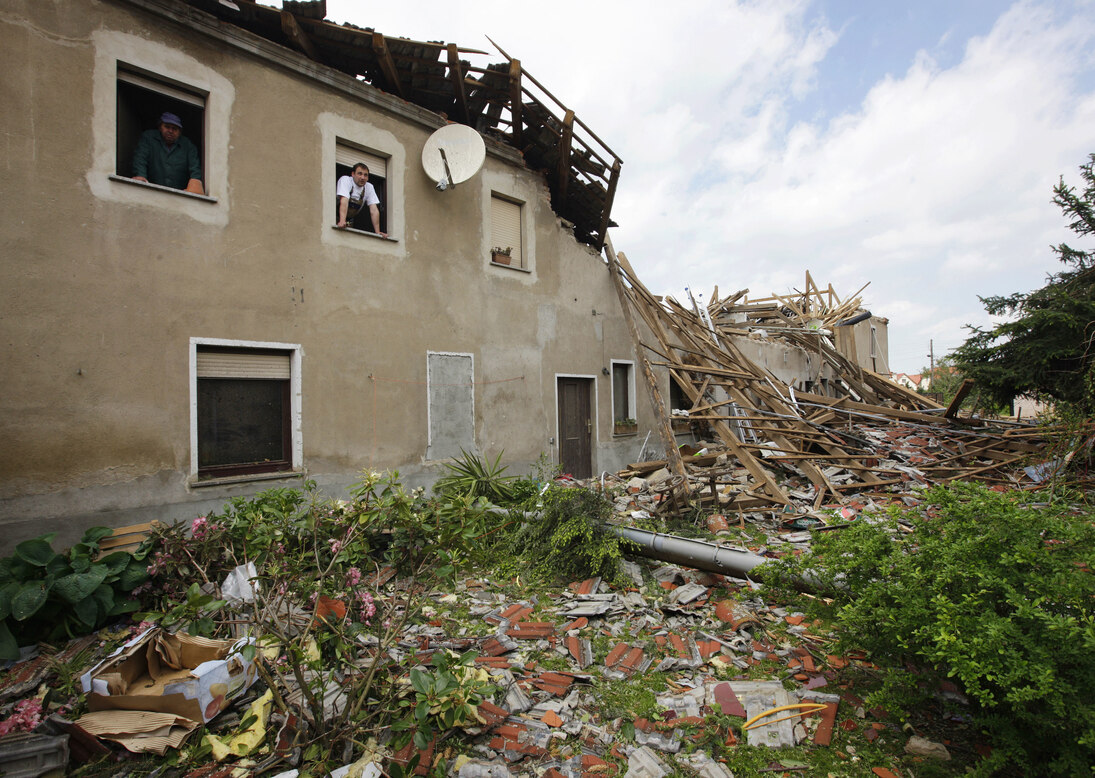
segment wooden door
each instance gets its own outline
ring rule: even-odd
[[[593,422],[591,408],[592,379],[580,378],[558,378],[557,382],[560,453],[560,462],[563,472],[571,475],[576,478],[588,478],[592,476],[592,436]]]

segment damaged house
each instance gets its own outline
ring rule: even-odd
[[[280,10],[242,0],[87,0],[63,5],[14,0],[0,12],[0,59],[5,67],[3,209],[4,352],[0,513],[5,553],[19,541],[51,531],[70,543],[87,527],[190,518],[234,496],[309,480],[335,492],[356,480],[362,468],[397,469],[407,483],[427,485],[460,450],[499,455],[517,471],[545,455],[579,478],[618,468],[638,457],[655,420],[617,290],[603,254],[622,160],[512,57],[441,43],[416,42],[325,20],[325,2],[286,2]],[[184,190],[135,180],[134,148],[165,114],[172,114],[200,157],[201,177]],[[361,162],[378,197],[379,234],[365,221],[337,228],[336,183]],[[805,363],[794,344],[778,343],[756,356],[784,381],[825,395],[830,374]],[[884,371],[885,320],[859,323],[858,365]],[[436,133],[456,124],[482,140],[478,160],[475,141],[439,164]],[[653,372],[667,403],[685,410],[693,404],[663,365]]]

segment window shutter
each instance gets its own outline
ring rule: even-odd
[[[517,203],[492,195],[491,202],[491,248],[498,247],[502,248],[511,247],[513,259],[520,263],[523,256],[521,228],[521,205]]]
[[[213,351],[197,351],[197,378],[289,379],[291,374],[290,359],[288,354]]]
[[[340,143],[336,145],[336,164],[352,167],[358,163],[363,163],[367,165],[371,176],[387,178],[387,159],[345,144]]]
[[[135,85],[142,88],[162,94],[175,99],[201,108],[205,108],[205,100],[200,96],[186,91],[157,80],[126,70],[118,70],[117,75],[118,81]]]

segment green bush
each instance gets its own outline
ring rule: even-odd
[[[929,490],[923,512],[910,512],[901,517],[913,526],[911,534],[898,530],[896,513],[876,525],[862,519],[844,530],[816,534],[812,554],[778,563],[777,581],[787,583],[791,576],[813,576],[834,599],[826,614],[835,620],[842,649],[865,648],[875,663],[917,667],[921,679],[953,679],[969,697],[976,724],[988,735],[994,748],[993,757],[979,768],[984,775],[1005,764],[1018,765],[1025,775],[1087,775],[1095,758],[1095,678],[1091,659],[1095,652],[1095,527],[1092,513],[1057,504],[1025,504],[1021,495],[997,493],[975,485],[958,484]]]
[[[14,555],[0,560],[0,659],[17,659],[20,646],[45,641],[67,640],[75,636],[88,634],[113,619],[137,609],[137,602],[125,596],[149,578],[144,563],[128,552],[116,551],[97,561],[100,541],[114,532],[111,528],[97,527],[87,530],[81,541],[62,554],[55,552],[51,545],[55,532],[17,544]]]
[[[584,488],[554,484],[544,491],[536,508],[538,516],[527,521],[509,537],[507,547],[508,555],[547,580],[582,580],[596,575],[618,583],[620,559],[629,543],[607,530],[607,522],[612,514],[612,504],[599,494]]]

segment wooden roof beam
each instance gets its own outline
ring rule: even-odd
[[[621,165],[621,161],[617,158],[612,166],[610,178],[602,210],[601,219],[598,232],[594,237],[596,241],[596,246],[599,252],[604,247],[607,236],[607,231],[609,224],[611,211],[616,190],[620,174]]]
[[[464,75],[456,44],[450,43],[447,48],[449,76],[452,83],[456,107],[462,122],[466,124],[471,123],[464,83]]]
[[[321,62],[319,55],[310,38],[297,21],[296,17],[290,12],[282,10],[280,14],[281,29],[293,44],[315,62]]]
[[[390,51],[387,46],[385,37],[382,33],[372,32],[372,47],[375,53],[379,65],[390,91],[402,99],[407,99],[403,93],[395,62]]]
[[[571,169],[570,159],[571,153],[573,134],[574,114],[573,110],[567,109],[563,122],[562,132],[557,146],[559,154],[557,165],[557,185],[556,190],[557,210],[565,208],[567,192]]]
[[[521,81],[522,77],[522,71],[520,60],[510,59],[509,77],[510,83],[510,110],[512,118],[512,132],[514,145],[520,150],[522,144],[522,106],[523,106]]]

